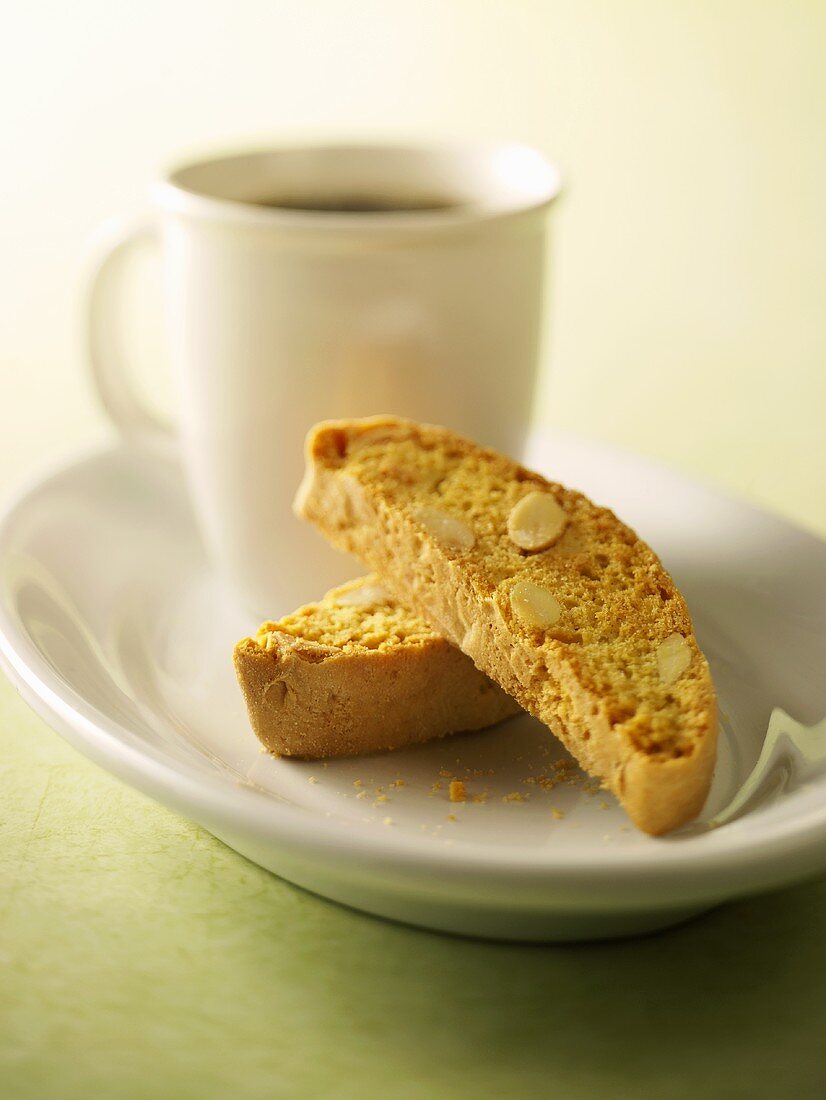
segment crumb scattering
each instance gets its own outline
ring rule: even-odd
[[[562,820],[565,816],[564,812],[557,808],[553,808],[551,812],[553,817],[557,820]]]
[[[466,801],[468,796],[464,782],[461,780],[452,780],[449,786],[449,798],[451,802],[462,802]]]
[[[316,784],[319,782],[318,778],[314,776],[310,776],[309,778],[308,776],[308,783],[312,784]]]
[[[361,779],[358,779],[354,780],[352,785],[356,788],[360,788],[364,786],[363,780]]]
[[[393,818],[388,816],[383,818],[383,825],[388,826],[393,824]]]
[[[513,791],[503,796],[502,802],[507,803],[521,803],[526,801],[527,796],[518,791]]]
[[[455,814],[450,814],[447,816],[447,820],[451,822],[456,822],[457,818]]]

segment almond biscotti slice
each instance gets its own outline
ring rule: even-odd
[[[374,575],[353,581],[327,593],[318,603],[306,605],[277,622],[264,622],[255,638],[245,638],[234,647],[234,663],[254,733],[268,750],[279,755],[312,759],[363,754],[422,742],[455,732],[481,729],[521,711],[517,703],[475,667],[472,661],[391,597]]]
[[[652,550],[607,509],[445,429],[391,418],[322,423],[310,432],[307,444],[307,472],[296,501],[296,512],[315,523],[333,544],[354,554],[378,574],[390,590],[472,658],[477,665],[557,735],[585,769],[611,788],[639,829],[662,835],[696,816],[707,796],[716,754],[716,699],[706,660],[698,648],[684,599]]]

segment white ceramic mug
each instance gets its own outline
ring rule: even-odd
[[[293,517],[290,504],[302,474],[304,433],[319,419],[390,413],[442,424],[513,455],[520,454],[528,428],[539,356],[547,211],[559,188],[558,172],[537,152],[520,146],[476,147],[313,146],[266,150],[205,160],[173,170],[155,189],[156,215],[122,230],[99,263],[89,298],[89,356],[98,391],[109,414],[128,441],[155,453],[179,449],[207,545],[253,614],[267,618],[314,597],[358,568],[327,547],[318,534]],[[134,392],[116,320],[117,270],[147,235],[162,241],[167,329],[179,396],[178,429],[173,433],[141,405]],[[358,209],[378,201],[380,212]]]

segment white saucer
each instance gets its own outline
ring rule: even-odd
[[[392,754],[320,764],[276,760],[261,752],[248,727],[229,658],[234,640],[258,626],[238,610],[206,563],[177,469],[115,449],[67,465],[28,488],[7,511],[0,525],[0,641],[5,668],[25,699],[71,743],[116,775],[202,825],[247,857],[311,891],[376,914],[441,930],[519,940],[580,939],[618,935],[660,928],[728,899],[790,882],[826,866],[826,771],[816,771],[719,828],[691,827],[679,835],[655,841],[633,830],[611,797],[584,789],[582,779],[554,785],[554,761],[565,755],[537,721],[520,717],[489,731]],[[723,723],[720,759],[704,821],[729,802],[757,759],[773,706],[780,706],[801,722],[814,723],[826,715],[826,544],[758,510],[634,457],[580,441],[536,438],[530,464],[613,507],[657,548],[688,599],[719,690]],[[445,787],[454,775],[487,800],[450,804]]]

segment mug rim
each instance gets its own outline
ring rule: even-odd
[[[310,141],[302,143],[266,144],[188,158],[172,165],[153,189],[154,201],[163,211],[209,219],[302,232],[320,232],[362,236],[446,230],[544,213],[560,193],[562,182],[559,170],[540,149],[521,143],[334,141]],[[514,173],[533,174],[530,186],[520,191],[514,186],[509,196],[503,191],[498,200],[460,202],[443,208],[371,212],[321,211],[262,205],[248,199],[216,194],[196,185],[198,175],[220,168],[277,156],[305,156],[309,154],[414,156],[474,160],[479,164],[510,160]]]

